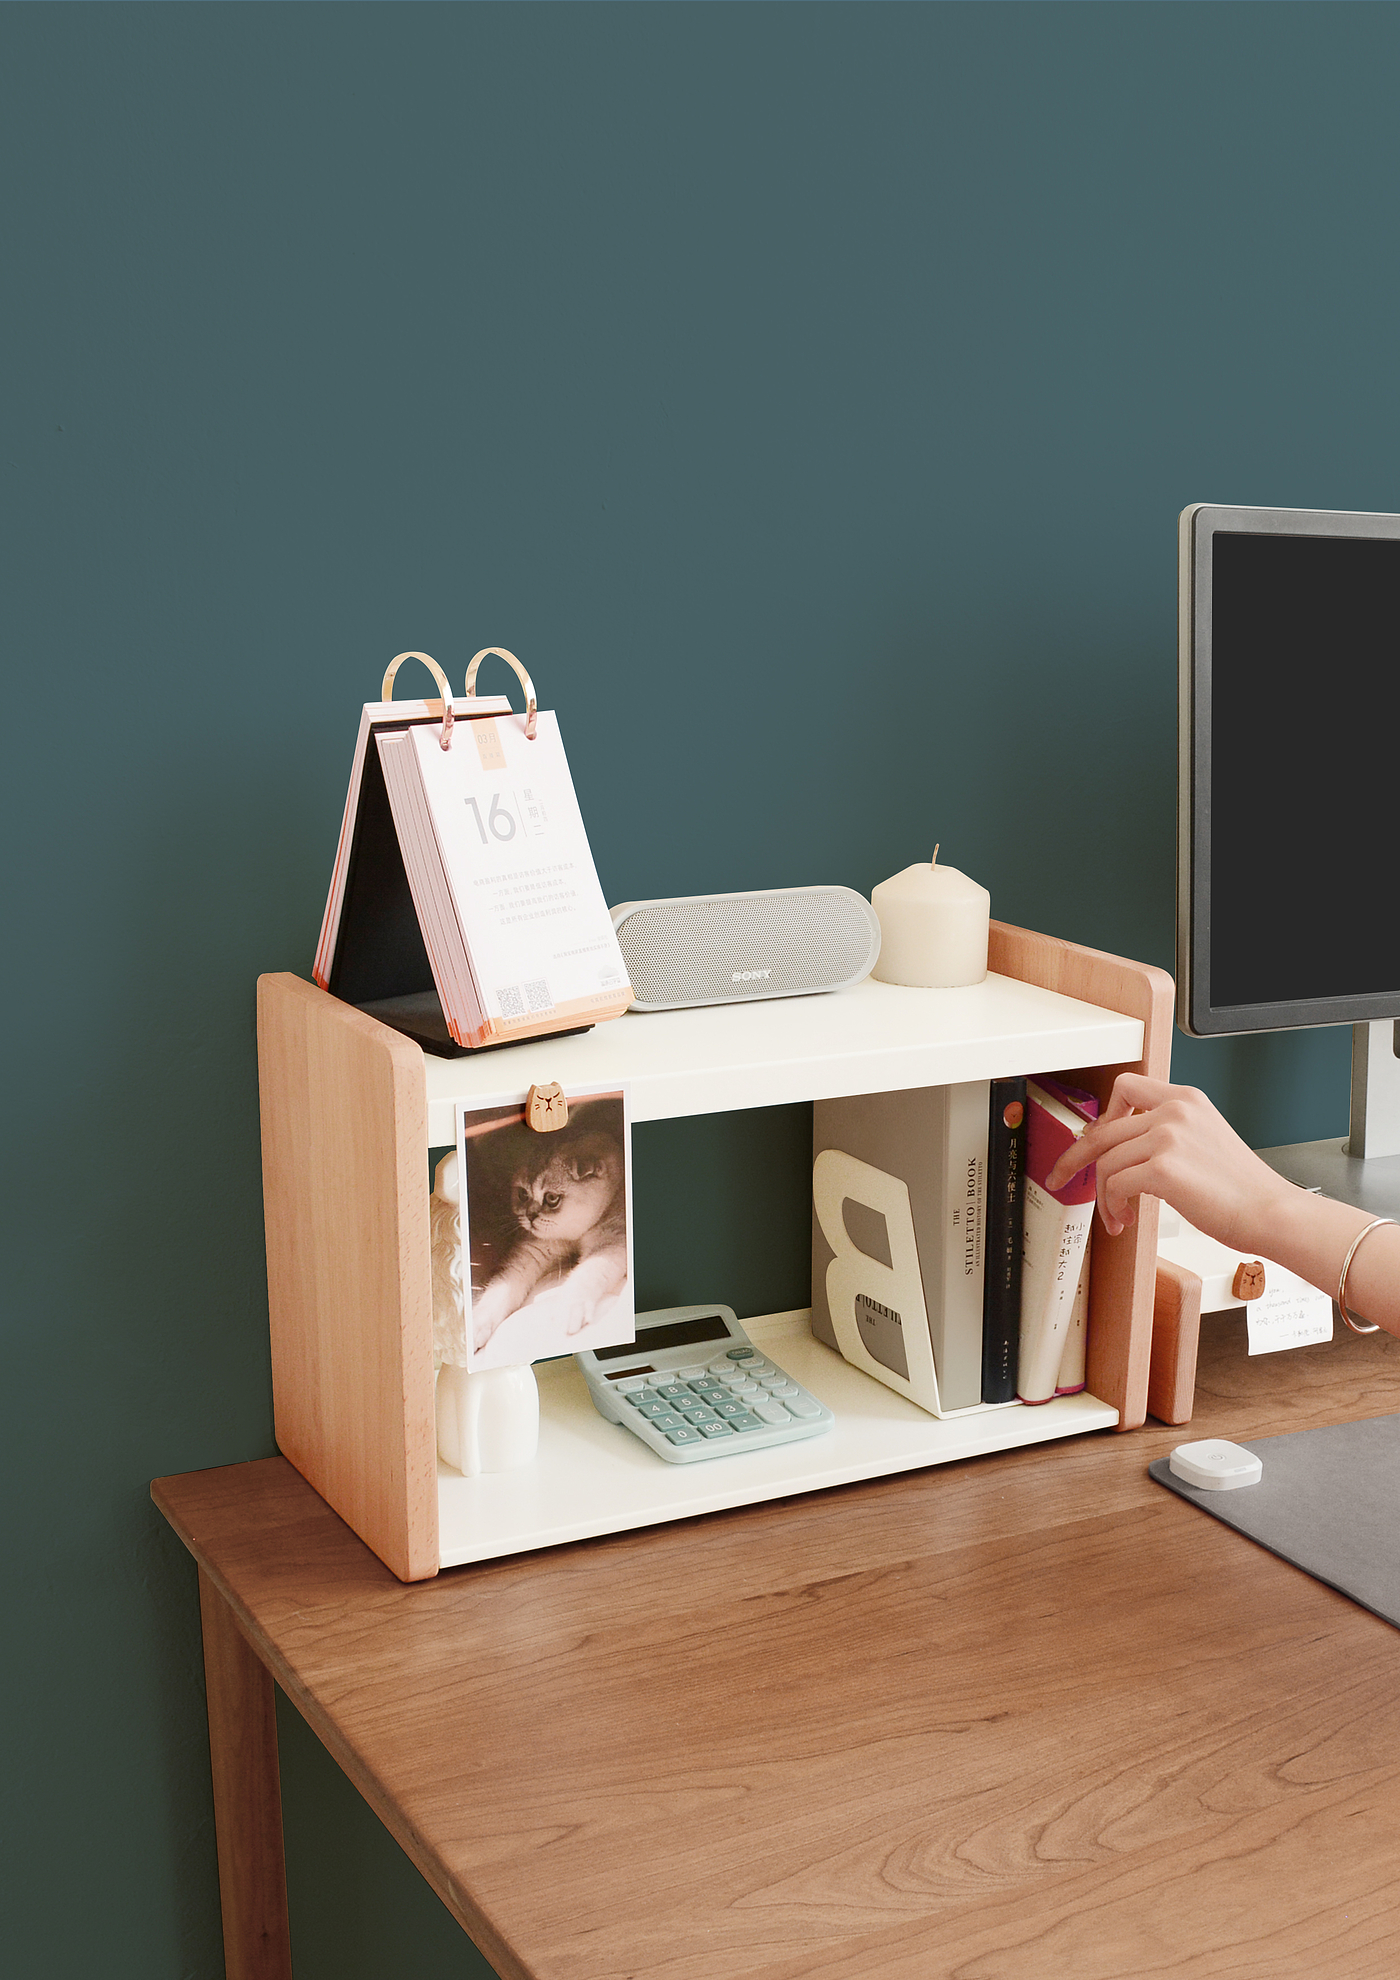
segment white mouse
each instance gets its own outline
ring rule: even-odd
[[[1180,1445],[1170,1454],[1169,1467],[1173,1474],[1195,1487],[1211,1490],[1233,1490],[1257,1484],[1262,1476],[1262,1461],[1255,1453],[1237,1444],[1219,1439],[1207,1439]]]

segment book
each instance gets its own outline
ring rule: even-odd
[[[1079,1095],[1078,1105],[1070,1098],[1079,1092],[1058,1081],[1027,1081],[1027,1137],[1021,1309],[1017,1393],[1023,1403],[1046,1403],[1055,1392],[1095,1204],[1095,1172],[1092,1164],[1064,1188],[1051,1193],[1045,1179],[1059,1157],[1082,1134],[1091,1117],[1083,1103],[1098,1107],[1092,1095]]]
[[[1055,1391],[1057,1395],[1082,1393],[1086,1386],[1088,1316],[1092,1251],[1092,1219],[1090,1240],[1086,1243],[1080,1267]],[[1062,1100],[1087,1121],[1098,1120],[1100,1108],[1099,1100],[1093,1093],[1052,1077],[1042,1076],[1040,1082],[1047,1091]]]
[[[440,704],[380,702],[363,710],[339,844],[313,974],[322,987],[420,1038],[431,1049],[471,1049],[581,1027],[622,1014],[632,999],[630,985],[594,865],[554,714],[540,710],[531,733],[503,696],[452,702],[456,719],[444,749]]]
[[[1055,1391],[1058,1396],[1082,1393],[1087,1385],[1086,1373],[1090,1279],[1093,1246],[1091,1240],[1085,1246],[1075,1290]]]
[[[982,1329],[982,1401],[991,1405],[1015,1402],[1020,1329],[1026,1129],[1026,1078],[1016,1077],[990,1082],[986,1200],[985,1278]]]
[[[867,1372],[935,1415],[981,1405],[989,1084],[981,1082],[817,1101],[814,1113],[812,1328],[815,1335]]]

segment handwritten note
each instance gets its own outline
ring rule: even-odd
[[[1251,1356],[1330,1341],[1333,1336],[1333,1310],[1331,1298],[1276,1264],[1267,1262],[1265,1289],[1261,1297],[1245,1304],[1248,1321],[1248,1351]]]

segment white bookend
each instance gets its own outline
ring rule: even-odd
[[[935,1415],[981,1406],[988,1082],[974,1082],[817,1102],[814,1112],[813,1332],[848,1360]]]

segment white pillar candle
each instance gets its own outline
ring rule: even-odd
[[[957,987],[982,983],[987,970],[990,905],[990,892],[956,869],[937,865],[937,846],[932,862],[912,865],[873,888],[872,903],[881,927],[881,951],[873,974],[884,982],[921,987]]]

